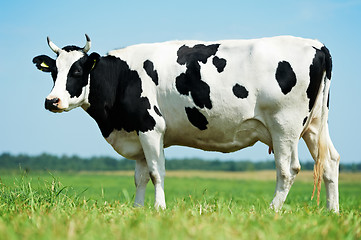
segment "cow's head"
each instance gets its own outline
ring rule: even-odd
[[[79,106],[88,106],[89,80],[89,72],[93,69],[99,58],[98,53],[93,53],[88,56],[87,53],[89,51],[91,44],[90,38],[86,35],[86,46],[82,48],[75,46],[68,46],[61,48],[57,47],[48,37],[47,39],[49,47],[57,54],[56,60],[44,55],[37,56],[33,60],[33,62],[39,70],[51,73],[54,83],[52,91],[45,99],[45,108],[53,112],[59,112],[68,111]]]

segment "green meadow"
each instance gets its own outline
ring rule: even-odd
[[[42,172],[29,174],[10,172],[1,172],[0,195],[0,239],[278,239],[361,239],[361,173],[341,173],[340,178],[340,214],[335,214],[326,210],[324,186],[321,192],[321,200],[320,205],[310,199],[313,187],[312,174],[306,172],[297,179],[290,192],[282,211],[276,213],[268,208],[273,196],[275,184],[275,177],[272,171],[237,173],[189,171],[179,172],[169,172],[167,174],[165,186],[167,209],[159,211],[153,209],[153,187],[150,181],[147,189],[146,204],[143,208],[132,208],[135,190],[132,172],[114,172],[52,173]]]

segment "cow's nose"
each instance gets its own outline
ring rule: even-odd
[[[50,110],[59,110],[58,106],[59,100],[60,102],[59,98],[55,98],[51,99],[46,99],[45,102],[45,109]]]

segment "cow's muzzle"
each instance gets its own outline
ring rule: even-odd
[[[63,112],[61,111],[63,110],[58,107],[60,100],[59,98],[47,99],[46,97],[45,104],[45,109],[46,109],[53,112]]]

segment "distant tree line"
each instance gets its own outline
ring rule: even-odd
[[[31,156],[23,154],[18,155],[14,155],[7,153],[0,154],[0,170],[16,170],[20,168],[26,171],[35,170],[77,171],[106,171],[129,170],[133,170],[135,166],[135,162],[127,159],[117,159],[110,157],[97,157],[83,158],[76,156],[58,156],[47,154],[43,154],[35,156]],[[197,158],[190,158],[186,159],[168,159],[166,162],[166,170],[197,170],[220,171],[243,171],[264,170],[275,169],[275,165],[274,161],[261,161],[257,162],[247,161],[235,161],[205,160]],[[361,163],[346,164],[340,163],[340,171],[361,171]],[[302,170],[313,170],[313,162],[301,163]]]

